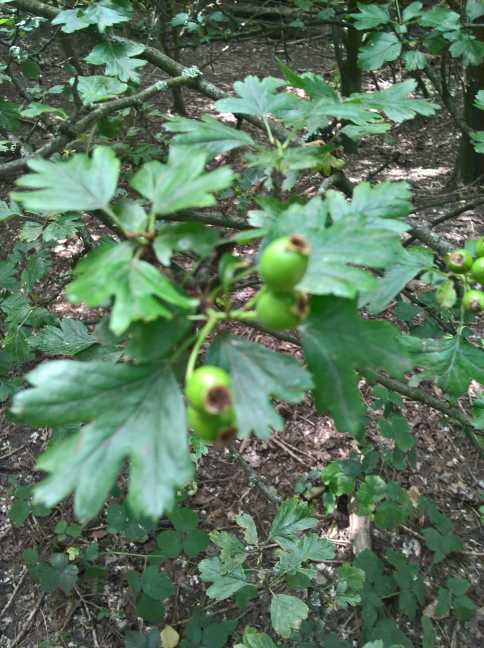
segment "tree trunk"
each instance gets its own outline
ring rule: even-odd
[[[479,90],[484,90],[484,62],[477,66],[468,66],[465,71],[464,102],[464,119],[468,126],[473,130],[484,130],[484,111],[477,108],[474,104],[475,96]],[[465,184],[469,184],[484,174],[484,155],[476,152],[468,134],[463,134],[461,138],[460,147],[456,165],[456,176]],[[475,35],[482,41],[484,40],[484,27],[476,31]]]
[[[344,97],[348,97],[353,93],[362,91],[362,74],[361,70],[358,66],[358,53],[362,43],[362,36],[361,32],[351,27],[343,29],[339,27],[333,27],[333,39],[337,64],[340,75],[340,85],[341,93]],[[343,135],[343,144],[344,148],[347,153],[353,153],[357,151],[357,144],[352,140]],[[348,5],[348,11],[356,11],[357,5],[356,0],[349,0]]]

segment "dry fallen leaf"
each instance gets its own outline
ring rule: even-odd
[[[418,506],[418,501],[421,495],[417,487],[415,486],[411,486],[408,490],[408,494],[410,499],[413,506],[413,507],[417,508]]]
[[[179,642],[180,637],[177,631],[170,625],[166,625],[160,633],[161,642],[162,648],[176,648]]]
[[[438,604],[437,600],[434,600],[425,607],[422,614],[432,619],[441,619],[445,618],[449,616],[449,612],[448,611],[443,614],[437,615],[436,609]]]

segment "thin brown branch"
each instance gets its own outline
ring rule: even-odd
[[[231,447],[231,454],[235,459],[239,463],[246,473],[250,481],[253,482],[266,497],[270,501],[278,506],[282,502],[282,498],[271,490],[257,474],[250,464],[246,461],[237,449]]]
[[[201,76],[194,76],[189,79],[190,69],[184,66],[157,49],[146,45],[139,58],[143,58],[155,66],[165,71],[171,76],[182,76],[189,81],[186,84],[208,97],[215,100],[222,99],[228,95],[215,85],[206,80]],[[14,0],[14,5],[31,13],[52,19],[60,13],[61,9],[56,8],[38,0]],[[288,136],[288,132],[274,120],[271,120],[271,128],[272,132],[279,140],[284,141]],[[244,119],[248,122],[263,130],[265,133],[266,129],[263,120],[256,117],[244,115]]]
[[[434,233],[428,227],[417,225],[413,225],[409,233],[414,240],[417,239],[424,243],[429,247],[437,252],[442,256],[444,256],[453,249],[453,246],[444,239]]]
[[[434,397],[426,391],[419,388],[410,387],[409,385],[397,379],[391,378],[380,372],[369,369],[359,369],[359,373],[365,377],[371,382],[377,382],[390,389],[412,400],[423,403],[444,414],[458,423],[462,426],[464,433],[478,451],[481,456],[484,456],[484,450],[473,431],[473,427],[471,418],[457,408],[452,406],[440,399]],[[247,322],[247,325],[269,334],[278,339],[300,346],[301,342],[297,336],[290,334],[270,331],[251,322]]]
[[[68,123],[60,127],[61,133],[56,136],[49,142],[38,149],[30,155],[11,162],[0,165],[0,178],[14,175],[25,170],[28,166],[28,160],[36,158],[45,158],[60,150],[67,144],[86,131],[102,118],[116,111],[133,106],[141,106],[150,98],[160,92],[182,85],[187,85],[189,81],[186,77],[179,76],[164,80],[159,80],[139,93],[109,101],[94,109],[76,123]]]
[[[367,370],[360,372],[372,382],[376,382],[414,401],[420,402],[425,404],[453,419],[461,424],[465,434],[469,440],[478,451],[481,456],[484,456],[484,450],[473,431],[472,420],[457,408],[450,405],[441,399],[438,399],[427,392],[419,388],[412,387],[398,380],[389,377],[380,372],[367,369]]]
[[[10,645],[10,648],[16,648],[23,640],[28,633],[31,625],[34,619],[40,608],[45,597],[45,593],[42,593],[39,598],[34,608],[31,612],[22,628]]]
[[[442,87],[432,69],[428,64],[422,72],[427,76],[434,88],[440,96],[447,110],[451,116],[457,128],[464,134],[468,136],[471,134],[472,130],[459,113],[459,112],[453,98],[446,88],[446,86]]]
[[[17,577],[17,581],[14,589],[10,597],[4,606],[0,613],[0,619],[3,618],[11,606],[20,589],[21,588],[27,574],[27,569],[24,567],[19,577]]]

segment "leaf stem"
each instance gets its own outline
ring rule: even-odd
[[[221,320],[225,319],[225,314],[212,310],[208,310],[208,319],[206,323],[200,331],[196,342],[193,348],[188,361],[187,366],[185,379],[187,382],[193,373],[199,353],[203,344],[206,339]]]
[[[275,145],[276,141],[271,130],[269,123],[265,115],[264,114],[263,119],[263,123],[265,127],[268,137],[269,140],[272,145]]]
[[[156,215],[153,209],[152,209],[149,214],[148,219],[148,232],[153,233],[155,232],[156,222]]]
[[[245,322],[254,322],[257,316],[255,311],[235,310],[228,313],[228,319]]]
[[[110,206],[111,205],[107,205],[107,206],[102,208],[102,210],[105,214],[109,216],[112,221],[122,230],[123,230],[122,224],[113,210]]]

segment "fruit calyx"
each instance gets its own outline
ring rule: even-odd
[[[304,256],[309,256],[310,251],[310,247],[306,239],[302,235],[294,234],[288,237],[288,244],[287,246],[289,250],[297,251],[300,254]]]
[[[280,293],[271,291],[267,288],[261,292],[256,305],[256,313],[258,321],[267,328],[274,330],[282,330],[294,328],[303,322],[309,314],[309,302],[307,294],[299,291],[295,291]]]
[[[462,300],[462,303],[465,309],[473,313],[477,314],[484,311],[484,292],[479,290],[469,290],[464,293]]]
[[[468,272],[471,268],[473,264],[473,260],[471,255],[468,251],[464,249],[456,250],[448,254],[446,262],[448,267],[451,271],[455,273],[460,274]]]
[[[221,414],[232,407],[232,397],[230,376],[222,369],[218,367],[209,365],[205,365],[195,370],[187,381],[185,393],[189,404],[195,409],[206,414],[216,415]]]

